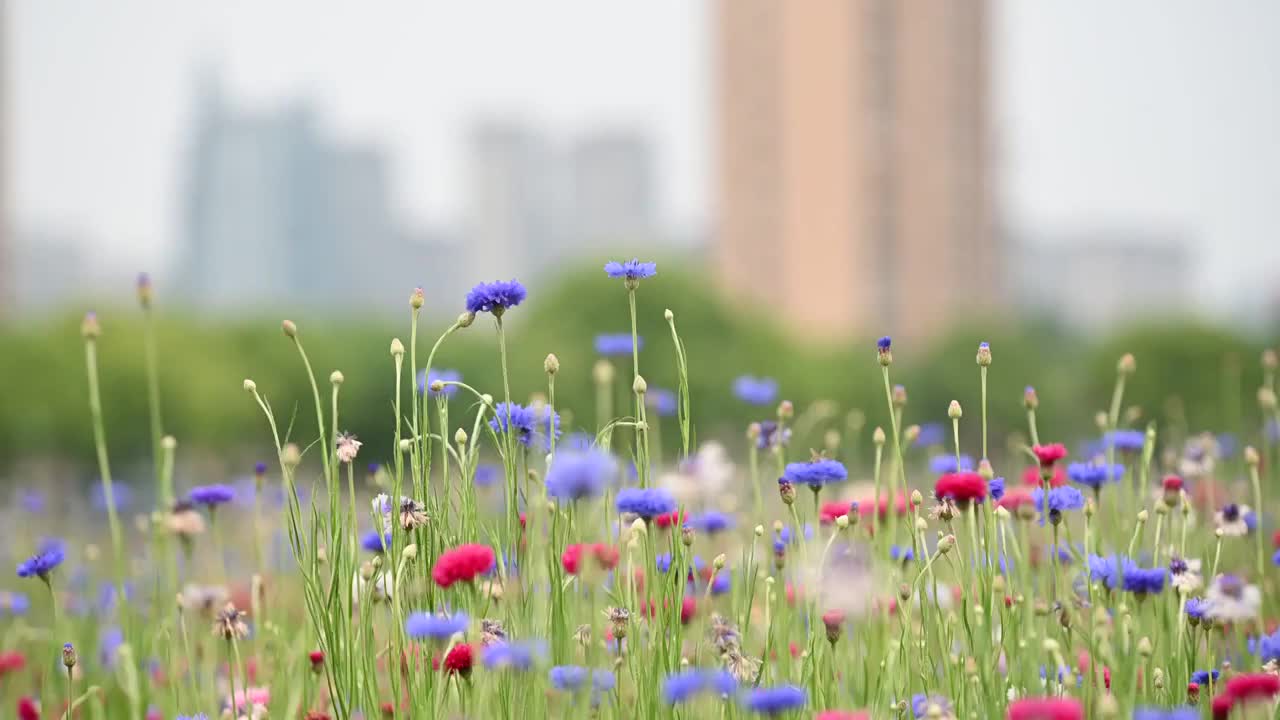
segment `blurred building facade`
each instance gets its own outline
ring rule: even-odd
[[[716,8],[719,135],[716,263],[731,290],[767,302],[803,332],[839,337],[858,332],[926,337],[942,329],[953,314],[998,303],[1001,298],[1002,256],[993,228],[988,143],[988,10],[986,2],[937,3],[926,0],[808,0],[791,4],[760,0],[720,0]]]
[[[1169,318],[1189,309],[1194,297],[1192,290],[1193,259],[1185,243],[1178,238],[1150,233],[1112,230],[1032,238],[1016,243],[1009,282],[1020,311],[1063,323],[1073,330],[1087,332],[1105,331],[1140,318]]]
[[[434,262],[430,238],[403,230],[393,210],[390,163],[381,147],[340,142],[323,132],[320,113],[309,103],[298,101],[272,111],[252,112],[236,108],[226,99],[215,77],[203,76],[197,86],[195,119],[186,165],[182,223],[182,289],[203,308],[213,310],[244,309],[264,302],[325,307],[345,305],[401,307],[411,288],[422,285],[439,300],[457,291],[453,275]]]

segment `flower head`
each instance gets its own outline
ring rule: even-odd
[[[1250,530],[1249,516],[1253,514],[1250,506],[1231,503],[1225,505],[1215,513],[1215,521],[1218,528],[1222,530],[1224,535],[1230,537],[1240,537],[1248,534]]]
[[[429,638],[439,640],[446,640],[458,633],[464,633],[469,624],[469,617],[464,613],[460,612],[453,615],[433,614],[422,612],[413,612],[405,619],[405,631],[408,636],[416,639]]]
[[[1217,681],[1220,676],[1220,672],[1215,669],[1211,670],[1198,670],[1192,673],[1189,680],[1199,685],[1207,685],[1212,680]],[[1264,655],[1264,660],[1267,659]]]
[[[240,639],[247,637],[249,630],[244,620],[247,614],[243,611],[238,610],[233,603],[228,602],[214,619],[212,627],[213,635],[227,640]]]
[[[650,386],[645,397],[646,406],[654,411],[660,417],[670,417],[676,414],[678,407],[677,395],[669,389]]]
[[[1015,701],[1008,706],[1006,718],[1010,720],[1084,720],[1084,711],[1080,701],[1074,698],[1064,697],[1062,698],[1025,698]]]
[[[993,501],[999,502],[1004,497],[1006,490],[1006,485],[1004,477],[995,477],[988,482],[988,492]]]
[[[451,648],[444,657],[443,666],[448,673],[456,673],[464,677],[470,676],[474,657],[472,646],[467,643],[459,643]]]
[[[634,284],[641,280],[656,275],[656,262],[642,262],[634,258],[630,260],[621,262],[613,261],[604,264],[604,270],[609,277],[617,279],[623,279],[630,284]]]
[[[667,703],[672,705],[693,699],[698,695],[705,692],[712,692],[721,696],[731,694],[736,690],[737,681],[731,674],[725,671],[691,669],[666,677],[662,684],[662,694]]]
[[[611,545],[596,543],[594,544],[576,544],[568,546],[562,554],[561,560],[566,573],[570,575],[577,575],[582,568],[582,561],[584,556],[593,559],[596,566],[602,570],[613,570],[617,565],[620,558],[619,550]]]
[[[617,333],[613,334],[600,334],[595,337],[594,345],[597,354],[603,356],[629,356],[633,353],[632,336],[628,333]],[[643,349],[643,337],[637,336],[634,349],[636,351]]]
[[[1119,481],[1125,471],[1124,466],[1118,463],[1108,466],[1104,463],[1071,463],[1067,469],[1067,474],[1071,481],[1098,490],[1105,484]]]
[[[1119,429],[1108,431],[1103,437],[1103,447],[1107,449],[1113,448],[1118,451],[1128,453],[1136,453],[1142,451],[1145,444],[1145,432],[1138,430]]]
[[[812,488],[817,489],[827,484],[846,481],[847,477],[847,471],[843,464],[838,461],[825,458],[817,458],[809,462],[790,463],[786,465],[784,473],[780,481],[784,481],[798,485],[807,485]]]
[[[1036,445],[1032,447],[1032,452],[1036,457],[1041,467],[1051,467],[1059,460],[1064,459],[1067,455],[1067,450],[1065,446],[1059,443],[1055,443],[1046,446]]]
[[[972,501],[981,501],[987,496],[988,490],[987,482],[977,472],[959,472],[943,474],[937,481],[935,485],[935,497],[940,500],[949,499],[964,507]]]
[[[735,379],[733,383],[733,393],[740,400],[751,405],[763,406],[771,404],[776,398],[778,391],[778,382],[772,378],[743,375]]]
[[[1035,506],[1042,516],[1052,522],[1059,522],[1063,512],[1082,509],[1084,505],[1084,498],[1078,489],[1071,486],[1063,486],[1050,489],[1047,494],[1042,488],[1036,488],[1032,490],[1032,499]]]
[[[353,434],[343,432],[336,438],[335,449],[335,454],[340,463],[350,463],[354,461],[362,444]]]
[[[943,453],[932,456],[929,461],[930,472],[934,474],[942,474],[973,471],[974,466],[972,456],[960,454],[958,461],[956,455]]]
[[[513,403],[501,402],[496,405],[493,418],[489,419],[489,426],[497,434],[506,433],[509,429],[513,431],[518,442],[528,448],[545,451],[550,449],[551,445],[560,435],[560,416],[549,406],[543,406],[540,410],[530,407],[526,407]]]
[[[499,317],[509,308],[519,305],[527,297],[527,291],[521,283],[513,279],[509,281],[499,281],[488,283],[482,282],[473,287],[466,296],[466,308],[469,313],[489,312]]]
[[[1247,621],[1257,617],[1261,609],[1262,599],[1261,592],[1257,586],[1245,583],[1240,577],[1229,574],[1218,575],[1208,589],[1205,598],[1207,605],[1204,615],[1209,618],[1222,623]]]
[[[188,496],[191,503],[198,505],[204,505],[208,507],[213,507],[230,502],[235,498],[236,493],[234,487],[224,484],[213,484],[193,487],[190,491]]]
[[[731,514],[712,510],[708,510],[688,518],[685,525],[697,531],[711,535],[733,528],[735,524],[735,516]]]
[[[598,496],[617,476],[617,464],[613,456],[599,449],[588,449],[583,451],[569,451],[558,453],[547,472],[546,479],[546,491],[549,496],[561,500],[576,500]]]
[[[510,668],[518,670],[527,670],[532,666],[535,653],[534,648],[527,644],[511,643],[503,641],[498,641],[485,646],[481,650],[481,659],[486,668],[493,669]]]
[[[743,705],[752,712],[767,715],[776,715],[802,708],[807,702],[807,693],[800,687],[792,685],[785,685],[768,688],[757,688],[748,692],[742,699]]]
[[[1088,555],[1087,562],[1090,581],[1101,582],[1106,589],[1114,590],[1120,587],[1121,573],[1121,562],[1117,556],[1113,555],[1108,556]]]
[[[480,575],[488,572],[494,567],[496,560],[494,552],[489,546],[477,544],[464,544],[444,552],[438,557],[432,571],[432,578],[439,587],[447,588],[459,581],[471,582]]]
[[[1158,568],[1142,568],[1130,560],[1126,560],[1123,565],[1122,576],[1122,586],[1124,590],[1140,595],[1157,593],[1163,590],[1166,578],[1166,569],[1162,567]]]
[[[27,559],[18,564],[16,570],[18,578],[37,577],[43,580],[47,580],[50,573],[65,560],[65,550],[62,542],[54,540],[47,540],[42,542],[36,553]]]
[[[659,515],[674,511],[677,506],[676,500],[670,491],[664,488],[625,488],[620,490],[616,498],[616,507],[619,512],[631,513],[647,520]]]
[[[382,553],[388,550],[392,547],[392,533],[389,531],[380,532],[376,530],[371,530],[361,535],[361,544],[362,548],[369,552],[378,553]]]

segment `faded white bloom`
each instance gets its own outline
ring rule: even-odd
[[[336,443],[335,452],[339,461],[345,463],[350,463],[354,461],[362,444],[355,436],[349,433],[343,433],[338,436]]]
[[[1186,559],[1174,557],[1169,566],[1171,581],[1172,586],[1181,594],[1188,595],[1203,587],[1203,579],[1201,575],[1201,561],[1197,559]]]
[[[1239,576],[1226,574],[1218,576],[1208,588],[1205,599],[1208,604],[1206,615],[1212,619],[1221,623],[1240,622],[1254,619],[1259,615],[1262,602],[1261,592],[1257,586],[1245,583]]]
[[[1227,537],[1241,537],[1247,535],[1249,531],[1249,527],[1246,518],[1253,512],[1249,506],[1241,504],[1228,504],[1216,512],[1214,517],[1217,528],[1221,530],[1223,535]]]

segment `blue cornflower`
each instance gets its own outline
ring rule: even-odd
[[[588,669],[578,666],[555,666],[550,669],[549,678],[552,685],[561,690],[575,690],[581,687],[588,677]],[[595,670],[591,672],[592,686],[598,690],[608,690],[613,688],[615,681],[612,674],[604,670]]]
[[[562,500],[576,500],[593,497],[601,494],[606,486],[613,482],[617,474],[617,464],[614,458],[605,451],[597,449],[590,449],[583,451],[567,451],[558,454],[547,471],[546,480],[546,491],[549,496]]]
[[[1220,671],[1215,669],[1211,670],[1198,670],[1192,673],[1189,680],[1199,685],[1205,685],[1209,683],[1211,679],[1216,682],[1220,676]],[[1264,662],[1277,656],[1273,655],[1270,657],[1264,657]]]
[[[1100,581],[1107,590],[1114,590],[1119,586],[1120,572],[1120,559],[1114,555],[1107,556],[1089,555],[1087,562],[1090,581]]]
[[[928,447],[943,444],[946,440],[946,431],[941,423],[923,423],[919,427],[919,432],[914,442],[917,447]]]
[[[676,704],[692,699],[702,692],[711,691],[721,695],[731,694],[737,688],[736,680],[726,671],[692,669],[670,675],[664,679],[662,686],[663,697],[668,704]]]
[[[1270,660],[1275,660],[1280,661],[1280,630],[1270,635],[1264,635],[1259,637],[1256,643],[1250,641],[1250,649],[1258,654],[1264,663]]]
[[[516,440],[529,449],[549,450],[551,443],[560,436],[560,417],[548,406],[543,406],[540,411],[513,403],[501,402],[496,405],[493,418],[489,419],[489,426],[497,434],[505,433],[510,428],[514,429]]]
[[[620,490],[616,498],[616,507],[619,512],[635,514],[647,520],[659,515],[674,511],[677,506],[676,500],[670,491],[664,488],[625,488]]]
[[[656,275],[656,262],[642,262],[635,258],[631,260],[622,262],[612,261],[604,264],[604,270],[609,277],[617,279],[623,279],[632,284],[639,281]]]
[[[430,389],[432,384],[438,381],[443,383],[460,382],[463,378],[457,370],[447,369],[424,369],[419,370],[416,377],[417,394],[426,394],[433,397],[438,394]],[[439,394],[447,397],[455,395],[459,386],[453,385],[444,385]]]
[[[595,337],[594,343],[596,354],[603,356],[629,356],[633,353],[632,336],[628,333],[616,333],[612,334],[600,334]],[[644,345],[643,337],[637,335],[635,349],[637,351],[642,350]]]
[[[659,572],[665,574],[670,571],[673,560],[671,553],[663,553],[656,556],[655,561],[655,565]],[[705,561],[699,556],[695,555],[692,559],[688,572],[690,578],[698,571],[705,567]]]
[[[891,545],[889,553],[892,560],[904,563],[914,560],[914,552],[912,548],[907,546]]]
[[[180,715],[175,718],[175,720],[208,720],[208,716],[204,713],[197,713],[197,714],[188,716],[186,715]]]
[[[46,497],[44,493],[38,490],[26,489],[21,489],[18,493],[18,504],[27,514],[43,514],[46,509]]]
[[[416,639],[429,638],[440,640],[447,640],[457,633],[464,632],[469,624],[469,618],[465,613],[459,612],[451,616],[421,612],[413,612],[405,619],[405,631],[408,636]]]
[[[481,653],[482,663],[489,669],[510,668],[520,670],[527,670],[532,666],[535,653],[534,648],[527,644],[496,642],[482,648]]]
[[[100,635],[99,646],[99,660],[102,666],[108,668],[113,666],[117,655],[117,651],[124,642],[124,636],[122,630],[117,627],[111,627],[102,630]]]
[[[689,517],[685,524],[695,530],[712,535],[733,528],[736,522],[733,515],[713,510],[709,510],[699,514]]]
[[[1137,430],[1111,430],[1104,435],[1103,442],[1105,449],[1114,447],[1117,451],[1133,453],[1140,452],[1145,444],[1145,432]]]
[[[227,503],[235,498],[235,490],[233,486],[222,484],[213,484],[193,487],[189,493],[189,501],[195,504],[208,506],[210,508]]]
[[[1168,709],[1151,707],[1139,707],[1134,710],[1132,720],[1199,720],[1201,716],[1200,712],[1196,707],[1186,705]]]
[[[819,458],[809,462],[787,464],[780,482],[786,482],[797,485],[807,485],[816,490],[827,484],[845,481],[847,477],[847,471],[843,464],[835,460],[824,458]]]
[[[1273,564],[1280,566],[1280,550],[1277,550],[1273,556],[1272,561],[1273,559]]]
[[[772,378],[744,375],[735,379],[733,383],[733,393],[739,399],[751,405],[770,405],[775,399],[778,392],[778,382]]]
[[[1207,600],[1200,598],[1191,598],[1186,602],[1185,611],[1189,618],[1197,620],[1203,620],[1208,612],[1211,608],[1210,604]]]
[[[647,406],[655,411],[659,417],[670,417],[676,415],[678,404],[677,395],[672,391],[668,389],[650,386],[645,398]]]
[[[479,283],[470,290],[466,297],[466,310],[472,313],[489,312],[499,317],[509,308],[519,305],[527,297],[527,291],[521,283],[513,279],[509,281],[498,281],[490,283]]]
[[[1033,504],[1041,514],[1042,523],[1045,518],[1054,523],[1060,522],[1062,512],[1070,510],[1078,510],[1084,507],[1084,496],[1075,488],[1071,486],[1052,487],[1047,494],[1047,499],[1043,488],[1037,487],[1032,492]]]
[[[938,695],[927,695],[922,693],[913,695],[911,701],[912,712],[915,718],[920,718],[924,717],[930,705],[935,704],[943,709],[943,715],[949,715],[951,706],[949,699],[944,696]]]
[[[780,428],[777,422],[772,420],[765,420],[758,423],[760,431],[756,441],[757,450],[765,450],[774,447],[784,447],[789,445],[792,429],[784,427]]]
[[[1067,469],[1067,475],[1073,482],[1090,487],[1097,491],[1106,483],[1119,481],[1125,471],[1124,466],[1118,463],[1114,464],[1109,467],[1104,463],[1071,463]]]
[[[963,471],[973,471],[973,460],[971,456],[963,454],[959,456],[959,462],[954,454],[939,454],[930,458],[929,464],[931,473],[938,475]]]
[[[1125,560],[1122,572],[1122,585],[1124,590],[1140,594],[1157,593],[1163,590],[1167,574],[1166,569],[1162,567],[1156,568],[1142,568],[1130,560]]]
[[[493,485],[500,480],[501,474],[501,468],[492,464],[481,464],[475,469],[474,481],[477,486],[482,487],[488,487]]]
[[[988,494],[992,500],[997,502],[1005,495],[1006,487],[1006,483],[1004,477],[995,477],[988,482]]]
[[[361,540],[361,546],[367,551],[377,553],[382,553],[386,549],[390,549],[392,545],[392,532],[379,533],[377,530],[370,530],[362,535]]]
[[[117,510],[127,509],[132,503],[133,490],[129,485],[117,482],[112,486],[112,499]],[[91,491],[91,504],[97,510],[104,511],[108,510],[105,487],[99,482],[93,485]]]
[[[801,687],[790,685],[768,688],[757,688],[746,693],[741,702],[750,710],[759,714],[774,715],[804,707],[807,701],[807,694]]]
[[[881,352],[891,351],[891,336],[883,336],[877,340],[877,350]]]
[[[26,560],[17,565],[17,576],[25,578],[30,577],[37,577],[47,581],[49,574],[65,560],[65,550],[62,542],[54,540],[44,540],[36,553]]]
[[[712,595],[722,595],[728,593],[731,588],[731,573],[722,571],[716,573],[711,583],[710,588]]]

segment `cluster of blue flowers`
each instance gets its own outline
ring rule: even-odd
[[[543,452],[547,452],[560,435],[560,417],[550,406],[543,406],[540,411],[514,403],[500,402],[495,406],[494,417],[488,421],[489,426],[496,434],[504,434],[509,430],[513,431],[518,442],[527,448]]]
[[[461,612],[451,615],[414,612],[409,615],[405,622],[405,631],[408,636],[417,639],[428,638],[438,640],[446,640],[457,634],[465,631],[470,621],[468,616]]]
[[[595,337],[594,344],[596,353],[602,356],[629,356],[633,353],[632,336],[628,333],[618,333],[614,334],[600,334]],[[643,350],[643,337],[636,336],[635,351]]]
[[[1124,466],[1117,463],[1109,466],[1104,463],[1071,463],[1067,469],[1067,475],[1074,482],[1098,490],[1105,484],[1120,481],[1125,471]]]
[[[547,472],[545,485],[548,496],[562,500],[577,500],[599,496],[617,475],[617,463],[611,455],[599,449],[588,449],[581,451],[570,451],[558,453]]]
[[[618,492],[615,504],[617,509],[620,513],[629,513],[639,516],[647,521],[656,516],[676,511],[677,503],[670,491],[664,488],[624,488]]]
[[[780,483],[789,483],[795,485],[806,485],[816,490],[828,484],[845,481],[848,477],[846,468],[838,461],[825,458],[818,458],[810,462],[790,463],[786,465],[783,475],[779,480]]]
[[[739,400],[752,405],[762,406],[771,404],[776,398],[778,393],[778,382],[772,378],[744,375],[735,379],[733,383],[733,393]]]
[[[688,701],[705,692],[712,692],[721,696],[731,695],[737,690],[737,683],[733,676],[725,671],[691,669],[671,675],[664,679],[662,686],[663,696],[667,703],[672,705]]]

